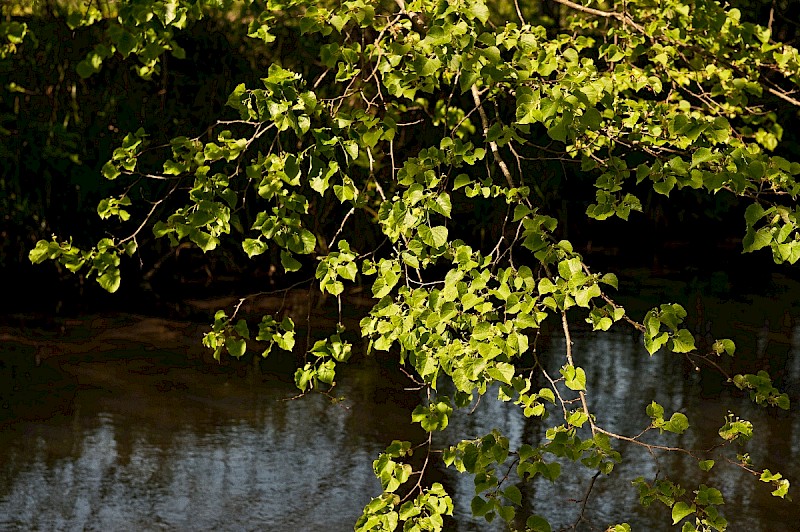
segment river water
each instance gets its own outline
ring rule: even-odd
[[[332,531],[349,530],[365,504],[381,490],[371,471],[371,462],[394,438],[422,442],[423,434],[410,423],[410,412],[419,397],[404,376],[384,360],[358,356],[340,373],[334,394],[341,402],[316,393],[295,400],[295,389],[273,366],[248,364],[218,366],[204,361],[198,343],[203,326],[127,315],[104,315],[71,320],[55,332],[33,327],[1,330],[2,381],[0,431],[0,530],[233,530]],[[696,449],[712,446],[728,408],[755,424],[756,434],[748,449],[757,467],[779,470],[792,480],[800,479],[800,417],[794,412],[760,409],[739,394],[728,391],[709,373],[695,371],[676,356],[646,354],[639,339],[624,330],[596,335],[578,329],[574,337],[576,363],[589,368],[588,399],[604,428],[634,436],[649,424],[643,408],[654,399],[669,412],[684,411],[692,426],[685,435],[652,440]],[[621,447],[624,461],[611,476],[597,479],[578,530],[602,530],[609,524],[627,520],[636,530],[673,530],[668,510],[664,506],[640,507],[631,480],[666,472],[692,490],[705,481],[721,489],[727,501],[721,509],[734,530],[793,531],[800,520],[798,505],[771,497],[769,486],[720,461],[710,477],[680,455],[650,455],[638,448]],[[731,299],[697,295],[697,287],[685,286],[672,294],[690,313],[690,326],[699,336],[736,337],[742,372],[764,363],[796,403],[800,386],[799,287],[777,277],[766,295]],[[439,444],[500,429],[510,438],[511,447],[544,439],[542,423],[524,418],[518,408],[495,401],[491,392],[471,411],[456,412]],[[540,479],[522,488],[525,509],[548,517],[557,528],[574,523],[591,475],[564,462],[562,478],[554,484]],[[457,507],[447,530],[505,530],[501,526],[471,519],[469,505],[474,493],[472,477],[437,468],[430,477],[444,482]],[[540,339],[540,356],[556,375],[563,360],[564,339],[555,334]],[[658,285],[647,285],[650,295],[664,296]]]

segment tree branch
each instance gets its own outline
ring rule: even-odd
[[[630,18],[628,14],[610,11],[605,11],[578,4],[569,0],[554,0],[555,2],[576,10],[585,13],[605,18],[613,18],[636,29],[640,33],[652,39],[652,36],[647,33],[645,29]],[[761,85],[771,94],[795,106],[800,107],[800,100],[793,98],[786,93],[771,87],[767,86],[762,82]],[[672,39],[666,39],[674,44],[686,45]],[[693,46],[689,47],[696,51],[705,54],[705,50],[700,50]],[[728,65],[736,70],[740,70],[732,65]]]
[[[589,7],[567,0],[554,0],[555,2],[585,13],[606,18],[613,18],[618,20],[633,27],[642,33],[645,33],[645,29],[632,20],[627,14],[610,11],[605,11]]]
[[[510,188],[516,188],[510,172],[506,164],[499,153],[497,143],[493,141],[489,141],[489,145],[494,157]],[[473,85],[471,88],[474,104],[479,113],[483,128],[484,137],[487,137],[489,128],[488,118],[480,100],[480,94],[476,85]]]
[[[574,367],[574,364],[572,354],[572,343],[565,309],[561,311],[562,321],[562,327],[564,334],[566,345],[566,357],[569,364]],[[586,399],[585,392],[583,391],[578,391],[583,410],[588,419],[593,435],[596,433],[596,429],[595,425],[592,421],[591,416]]]

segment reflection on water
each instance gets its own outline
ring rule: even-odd
[[[277,381],[207,374],[196,368],[167,369],[154,374],[151,360],[116,361],[64,365],[63,370],[76,376],[81,388],[73,395],[70,413],[15,423],[5,428],[0,439],[0,529],[215,529],[348,530],[370,497],[381,489],[371,470],[371,462],[388,443],[383,436],[408,419],[407,409],[385,402],[378,417],[360,401],[348,401],[347,408],[333,405],[321,395],[292,400],[292,386]],[[360,384],[372,385],[374,369],[355,370],[350,385],[338,393],[356,392]]]
[[[213,529],[348,530],[379,485],[371,471],[371,462],[394,439],[421,441],[422,434],[408,423],[417,392],[405,391],[403,376],[383,369],[372,358],[353,363],[338,378],[337,394],[347,398],[339,405],[318,394],[293,401],[294,388],[252,366],[236,374],[185,361],[186,355],[150,350],[136,354],[136,342],[130,340],[121,356],[118,343],[99,355],[45,358],[39,366],[17,362],[29,347],[5,342],[2,355],[4,424],[0,430],[0,529],[95,530]],[[690,448],[707,448],[719,439],[715,433],[731,403],[738,415],[755,422],[756,434],[750,451],[755,463],[799,481],[800,418],[794,412],[764,411],[738,396],[732,399],[712,375],[695,371],[676,356],[648,356],[631,334],[613,333],[597,336],[576,333],[574,351],[577,364],[591,366],[588,399],[603,426],[620,434],[635,435],[649,423],[643,406],[655,399],[669,412],[683,411],[693,426],[685,435],[660,440]],[[710,327],[717,337],[736,336],[742,372],[757,360],[764,360],[796,402],[800,371],[800,329],[784,311],[792,302],[747,301],[740,303],[704,300],[693,329],[701,335]],[[640,508],[631,479],[668,472],[690,489],[710,479],[682,455],[657,455],[658,462],[641,449],[624,447],[623,462],[610,478],[597,479],[579,530],[601,530],[610,523],[626,520],[639,530],[672,530],[665,507]],[[737,468],[721,462],[713,470],[713,481],[727,499],[723,511],[733,524],[731,530],[793,530],[800,517],[798,506],[771,497],[769,486],[747,477]],[[516,408],[486,398],[472,412],[457,412],[442,438],[479,437],[498,427],[511,439],[511,447],[543,440],[543,427],[534,420],[526,420]],[[590,477],[583,469],[564,463],[562,481],[520,484],[526,509],[546,516],[558,527],[574,523]],[[503,530],[498,524],[471,521],[469,505],[474,493],[472,478],[447,470],[433,473],[446,484],[456,504],[456,519],[449,525],[452,530]],[[554,375],[562,364],[563,340],[556,336],[539,340],[540,355]]]

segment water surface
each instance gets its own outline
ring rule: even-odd
[[[422,433],[408,422],[418,394],[401,373],[372,358],[359,357],[340,374],[335,392],[341,403],[316,393],[296,400],[293,384],[252,363],[220,368],[200,360],[198,352],[199,326],[132,316],[95,316],[71,322],[61,333],[35,335],[6,329],[2,350],[3,401],[0,434],[0,530],[348,530],[370,498],[381,491],[370,464],[394,438],[422,442]],[[648,356],[635,336],[623,330],[596,336],[577,330],[574,349],[577,365],[591,366],[588,399],[602,426],[625,435],[636,435],[649,423],[643,407],[655,399],[669,412],[684,411],[693,427],[685,434],[661,440],[693,449],[712,446],[728,407],[755,424],[756,435],[749,450],[757,466],[780,471],[794,480],[799,479],[800,419],[796,413],[762,409],[724,387],[708,372],[697,372],[677,356]],[[710,477],[681,455],[650,455],[639,448],[621,447],[624,461],[611,476],[597,479],[578,530],[602,530],[610,523],[627,521],[638,530],[673,530],[665,507],[640,508],[631,479],[669,473],[690,489],[710,481],[727,497],[723,512],[732,521],[731,530],[791,531],[800,518],[797,505],[771,497],[769,486],[720,461]],[[707,333],[738,338],[740,372],[763,362],[796,402],[800,379],[800,327],[795,326],[797,286],[786,284],[770,296],[736,301],[683,294],[698,339]],[[494,389],[473,410],[455,413],[446,434],[436,436],[439,444],[483,435],[497,427],[511,439],[511,447],[543,440],[545,428],[510,405],[494,401]],[[539,480],[521,487],[526,509],[547,516],[556,527],[574,524],[591,474],[566,462],[558,483]],[[444,482],[456,503],[456,516],[447,526],[453,530],[504,530],[499,524],[471,520],[469,503],[474,494],[472,478],[439,468],[430,477]],[[564,339],[555,334],[539,339],[540,355],[553,375],[563,362]]]

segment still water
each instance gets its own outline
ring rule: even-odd
[[[200,361],[196,345],[202,326],[131,316],[92,316],[68,323],[59,334],[4,329],[0,351],[3,376],[0,436],[0,530],[241,530],[328,531],[349,530],[369,498],[381,491],[370,464],[394,438],[421,442],[422,434],[409,423],[411,410],[419,397],[402,374],[371,358],[360,357],[340,373],[335,394],[342,402],[314,394],[295,400],[293,386],[261,366],[219,367]],[[637,338],[624,331],[593,335],[578,330],[574,339],[576,363],[590,368],[589,401],[604,428],[634,436],[649,424],[643,408],[654,399],[669,412],[684,411],[693,427],[685,434],[660,441],[696,449],[711,447],[729,406],[734,405],[735,413],[754,422],[756,435],[748,448],[755,463],[800,482],[800,417],[795,412],[769,411],[750,405],[746,398],[720,390],[719,382],[706,372],[697,373],[676,356],[648,356]],[[764,361],[796,404],[800,387],[800,327],[796,326],[798,286],[778,279],[771,294],[734,301],[711,297],[698,298],[688,286],[673,299],[686,305],[694,332],[736,337],[742,372],[757,361]],[[627,520],[636,530],[673,530],[666,507],[640,508],[631,479],[669,472],[691,490],[710,478],[680,456],[649,455],[637,448],[621,447],[624,462],[610,476],[597,479],[579,530],[602,530],[609,524]],[[793,531],[800,520],[798,505],[770,497],[769,486],[720,461],[712,472],[727,502],[721,509],[731,523],[730,530]],[[457,412],[439,443],[481,436],[497,427],[510,438],[511,447],[543,440],[545,428],[510,405],[496,402],[491,391],[472,411]],[[526,509],[548,517],[556,527],[574,524],[590,475],[564,462],[562,479],[554,484],[538,480],[522,490]],[[445,483],[457,506],[448,530],[505,530],[497,524],[471,520],[469,506],[474,491],[472,478],[442,468],[430,476]],[[539,350],[553,375],[563,362],[564,339],[554,334],[540,339]]]

